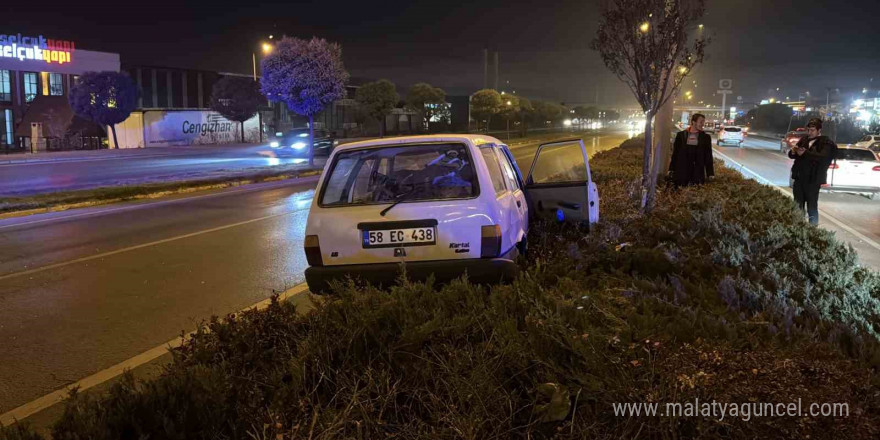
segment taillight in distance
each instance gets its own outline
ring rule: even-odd
[[[500,225],[481,226],[481,257],[486,258],[493,258],[498,256],[501,246],[501,229]]]
[[[840,166],[835,163],[833,163],[829,165],[828,169],[838,169],[839,167]]]
[[[323,264],[318,235],[307,235],[305,238],[304,248],[308,264],[311,266],[323,266]]]

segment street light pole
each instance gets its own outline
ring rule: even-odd
[[[256,81],[257,81],[256,67],[256,57],[255,52],[252,52],[253,66],[253,80]]]

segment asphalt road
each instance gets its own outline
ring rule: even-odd
[[[0,220],[0,414],[170,340],[213,315],[221,316],[248,306],[302,282],[306,262],[302,247],[307,216],[317,177],[293,181],[275,182],[170,199],[108,206]],[[584,140],[590,154],[615,147],[632,134],[621,132],[589,136]],[[533,143],[512,148],[521,169],[527,171],[537,146]]]
[[[819,197],[820,219],[820,226],[834,232],[839,238],[852,245],[858,251],[861,263],[880,272],[880,248],[871,244],[868,240],[876,244],[880,242],[880,200],[873,201],[862,195],[849,193],[836,193],[822,192]],[[741,148],[733,146],[714,146],[715,151],[726,156],[744,167],[743,173],[748,177],[760,176],[760,179],[778,186],[790,194],[788,186],[792,160],[780,152],[779,141],[753,137],[748,137]],[[715,158],[721,158],[718,153]],[[851,230],[858,232],[853,234]]]
[[[207,178],[268,167],[287,166],[291,168],[304,168],[307,164],[305,160],[278,156],[276,151],[266,145],[260,146],[221,146],[194,148],[153,148],[141,150],[129,155],[116,157],[109,154],[105,157],[89,156],[83,160],[8,164],[0,165],[0,197],[24,196],[51,192],[95,188],[105,186],[131,185],[176,180],[189,180]]]

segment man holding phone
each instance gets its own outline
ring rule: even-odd
[[[831,139],[826,136],[821,135],[822,125],[822,120],[818,118],[811,118],[807,125],[808,134],[799,141],[796,146],[789,150],[788,157],[794,160],[791,170],[793,196],[798,209],[803,212],[805,204],[810,224],[818,225],[818,197],[821,186],[827,183],[827,171],[836,154],[837,146]]]

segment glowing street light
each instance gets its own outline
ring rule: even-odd
[[[644,22],[639,26],[639,30],[643,33],[647,33],[648,32],[650,28],[650,24],[648,22]]]
[[[273,50],[273,46],[271,44],[267,43],[263,43],[262,46],[262,50],[264,54],[269,54]]]
[[[704,25],[703,24],[699,24],[698,27],[699,29],[703,29],[704,27]]]

